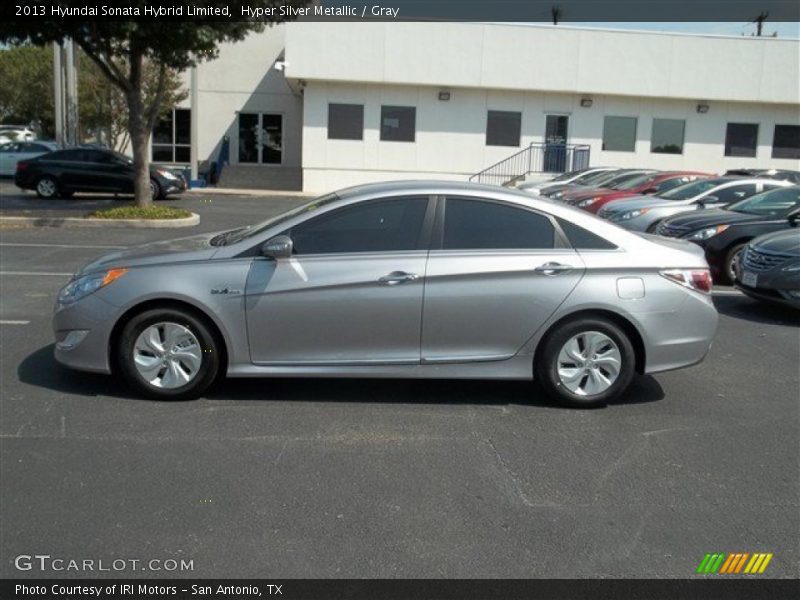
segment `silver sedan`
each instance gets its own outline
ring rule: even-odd
[[[693,365],[705,357],[716,329],[717,315],[710,297],[711,278],[702,251],[691,243],[630,233],[579,210],[499,187],[449,182],[398,182],[360,186],[331,194],[263,223],[230,231],[146,245],[102,256],[79,271],[58,295],[54,316],[57,361],[76,369],[104,373],[119,372],[138,393],[158,398],[198,397],[221,375],[232,377],[362,377],[538,380],[541,388],[558,401],[571,406],[600,406],[624,391],[636,373],[652,373]]]

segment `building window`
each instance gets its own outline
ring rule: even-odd
[[[152,158],[153,162],[174,163],[189,163],[191,159],[191,110],[176,108],[166,114],[157,122],[152,135]]]
[[[509,146],[518,147],[520,144],[521,120],[521,113],[519,112],[489,110],[487,116],[486,139],[486,145],[497,146]]]
[[[415,125],[416,107],[389,106],[381,106],[381,118],[380,141],[390,141],[415,142]]]
[[[682,154],[683,150],[684,139],[685,121],[677,119],[653,119],[653,123],[651,141],[651,153]]]
[[[758,132],[758,124],[738,123],[727,123],[725,142],[725,156],[741,157],[755,157],[756,153]]]
[[[328,106],[328,139],[359,140],[363,140],[363,126],[364,106],[359,104],[340,104],[330,103]]]
[[[637,121],[637,117],[627,117],[605,116],[604,123],[602,149],[609,151],[634,152],[635,148]]]
[[[786,158],[793,159],[800,158],[800,126],[796,125],[776,125],[774,130],[772,158]]]

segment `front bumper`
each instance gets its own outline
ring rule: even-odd
[[[54,352],[55,359],[63,365],[79,370],[106,374],[112,372],[109,360],[109,342],[113,325],[116,321],[118,308],[104,300],[96,294],[92,294],[72,304],[56,307],[52,322],[56,342]]]

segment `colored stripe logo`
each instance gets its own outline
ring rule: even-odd
[[[763,574],[773,557],[773,553],[751,553],[743,552],[739,553],[706,553],[695,573],[700,574]]]

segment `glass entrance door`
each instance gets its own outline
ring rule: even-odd
[[[270,113],[240,113],[238,121],[239,146],[238,155],[238,162],[245,164],[267,164],[278,165],[282,164],[282,115]]]
[[[565,172],[567,164],[567,147],[568,123],[569,117],[566,115],[550,115],[546,115],[545,136],[544,171],[554,173]]]

